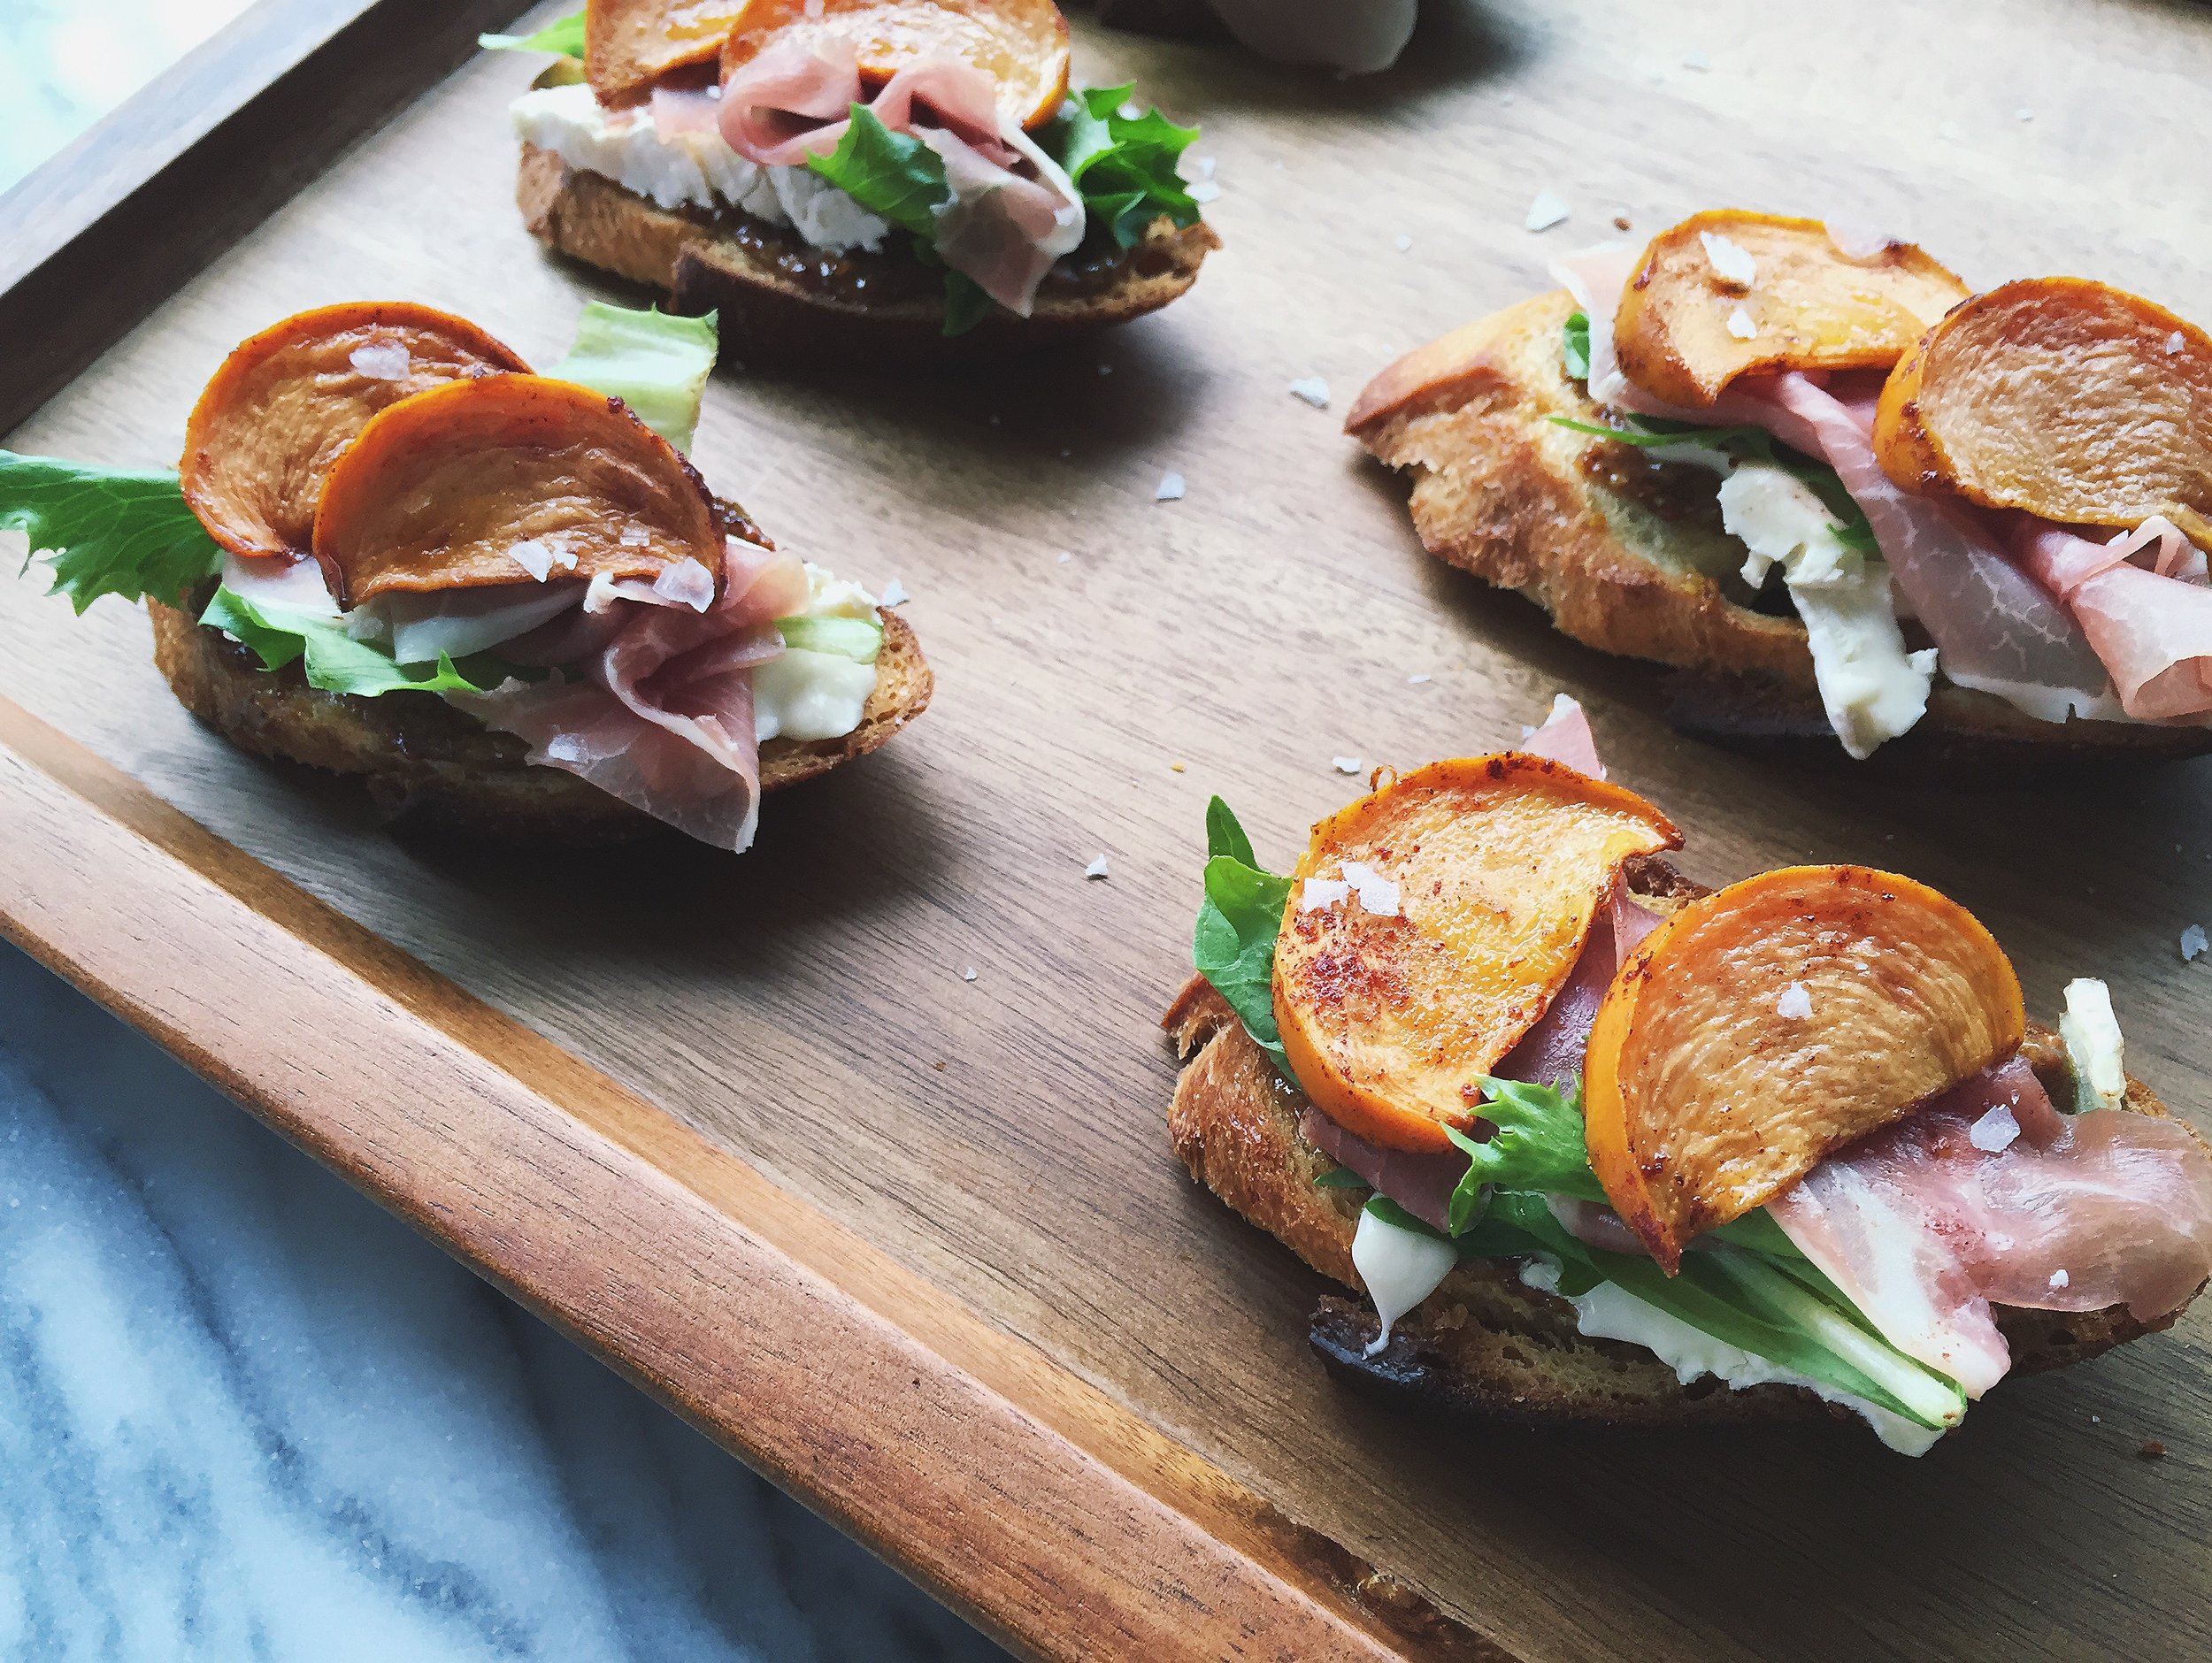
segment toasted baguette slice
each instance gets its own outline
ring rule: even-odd
[[[1564,290],[1536,297],[1454,332],[1390,366],[1359,397],[1346,428],[1386,465],[1412,473],[1411,515],[1425,548],[1445,562],[1536,602],[1563,632],[1603,652],[1655,661],[1677,669],[1671,720],[1698,736],[1762,748],[1838,748],[1819,699],[1806,631],[1797,617],[1757,610],[1737,576],[1745,551],[1722,527],[1712,474],[1690,465],[1654,464],[1633,448],[1557,425],[1553,417],[1600,425],[1605,414],[1563,371],[1561,330],[1576,304]],[[2172,759],[2212,750],[2212,729],[2097,721],[2038,722],[1997,697],[1939,682],[1921,723],[1877,752],[1875,760],[1915,770],[2019,770],[2082,762]]]
[[[310,688],[298,663],[268,672],[249,649],[174,608],[150,600],[157,666],[185,708],[232,742],[256,754],[363,778],[380,814],[396,830],[568,845],[626,841],[662,830],[658,821],[570,773],[526,763],[523,740],[489,729],[434,695],[399,693],[368,698]],[[841,738],[820,741],[769,740],[760,748],[760,778],[766,793],[796,784],[877,748],[927,706],[934,682],[911,629],[896,613],[881,609],[884,638],[874,687],[857,728]]]
[[[1312,1319],[1309,1342],[1337,1377],[1401,1399],[1532,1422],[1651,1426],[1856,1417],[1801,1387],[1769,1383],[1738,1391],[1709,1376],[1684,1386],[1671,1368],[1640,1345],[1582,1336],[1569,1303],[1522,1284],[1510,1261],[1463,1261],[1422,1306],[1395,1326],[1389,1346],[1371,1360],[1363,1354],[1379,1330],[1377,1315],[1364,1302],[1324,1295]],[[1298,1131],[1305,1100],[1285,1087],[1226,1003],[1202,978],[1193,977],[1164,1021],[1184,1062],[1168,1117],[1174,1149],[1192,1175],[1248,1222],[1276,1236],[1317,1271],[1346,1287],[1360,1287],[1350,1251],[1363,1195],[1315,1184],[1337,1164]],[[2119,1306],[2087,1314],[1996,1308],[2018,1373],[2039,1372],[2080,1361],[2174,1322],[2180,1311],[2145,1324]],[[2066,1101],[2073,1087],[2057,1036],[2032,1023],[2025,1054],[2055,1097]],[[1631,878],[1640,897],[1662,909],[1698,890],[1655,860]],[[2127,1107],[2151,1115],[2167,1112],[2149,1089],[2130,1078]]]
[[[1046,280],[1029,319],[996,310],[972,330],[953,338],[943,335],[942,277],[902,251],[827,257],[786,231],[740,213],[664,209],[605,177],[573,168],[552,151],[523,145],[517,197],[528,230],[556,251],[671,295],[672,310],[691,315],[717,310],[725,355],[758,363],[843,362],[914,369],[1024,350],[1133,319],[1166,305],[1188,289],[1219,238],[1202,221],[1179,229],[1162,217],[1134,248],[1078,264],[1064,260]]]

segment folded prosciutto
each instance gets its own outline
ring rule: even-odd
[[[952,57],[928,57],[901,69],[871,96],[864,86],[857,54],[849,42],[786,40],[740,67],[721,89],[718,119],[723,137],[737,153],[761,165],[797,165],[835,151],[850,126],[852,107],[861,105],[889,131],[918,139],[942,160],[951,197],[934,211],[936,251],[947,266],[970,278],[993,299],[1021,317],[1032,314],[1038,287],[1054,263],[1081,244],[1086,218],[1082,198],[1065,172],[998,108],[994,83],[982,71]]]
[[[2084,1313],[2123,1305],[2138,1320],[2150,1322],[2176,1310],[2212,1275],[2212,1155],[2183,1123],[2112,1108],[2061,1115],[2024,1060],[2015,1057],[1862,1145],[1821,1164],[1770,1208],[1788,1236],[1892,1344],[1979,1396],[2006,1373],[2011,1360],[1991,1306]]]

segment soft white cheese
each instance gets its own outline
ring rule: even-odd
[[[835,654],[787,648],[780,656],[755,668],[753,689],[756,735],[760,742],[780,737],[800,741],[833,739],[849,733],[859,725],[877,678],[876,666]],[[810,600],[796,616],[876,620],[876,602],[858,584],[837,579],[809,562]]]
[[[662,138],[647,110],[609,111],[599,106],[588,83],[534,88],[510,106],[514,130],[523,141],[558,155],[572,167],[605,177],[664,208],[732,206],[772,225],[789,227],[810,244],[833,253],[879,249],[891,226],[805,166],[762,167],[734,152],[717,134],[686,132]]]
[[[1726,1344],[1647,1302],[1617,1284],[1601,1281],[1585,1293],[1571,1295],[1560,1292],[1561,1267],[1554,1260],[1534,1259],[1524,1263],[1520,1275],[1524,1284],[1567,1300],[1576,1310],[1578,1328],[1585,1336],[1624,1341],[1646,1347],[1673,1370],[1683,1385],[1709,1375],[1739,1390],[1764,1383],[1786,1383],[1803,1387],[1862,1416],[1886,1446],[1907,1455],[1923,1455],[1943,1434],[1893,1412]]]
[[[1755,588],[1778,564],[1809,636],[1817,684],[1832,725],[1849,755],[1863,760],[1883,742],[1911,729],[1924,714],[1937,663],[1933,648],[1909,653],[1896,617],[1887,565],[1878,558],[1850,548],[1837,537],[1830,510],[1804,483],[1777,464],[1746,461],[1732,471],[1718,491],[1724,525],[1749,551],[1742,575]]]
[[[2093,978],[2075,978],[2064,989],[2065,1007],[2059,1031],[2075,1077],[2077,1112],[2123,1107],[2126,1093],[2123,1038],[2105,982]]]
[[[1394,1324],[1433,1292],[1457,1261],[1457,1250],[1451,1242],[1429,1232],[1406,1230],[1363,1209],[1360,1215],[1351,1250],[1352,1261],[1382,1322],[1379,1337],[1365,1349],[1368,1356],[1377,1355],[1386,1346]]]

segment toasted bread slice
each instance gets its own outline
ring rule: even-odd
[[[943,335],[942,276],[902,251],[826,256],[787,231],[741,213],[664,209],[606,177],[573,168],[553,151],[523,145],[517,198],[530,232],[557,252],[670,294],[674,310],[692,314],[718,310],[725,355],[760,363],[848,362],[883,367],[918,368],[1028,349],[1133,319],[1165,305],[1188,290],[1218,238],[1202,221],[1179,229],[1163,217],[1132,249],[1063,261],[1046,279],[1029,319],[997,310],[964,335]]]
[[[1806,631],[1796,617],[1760,610],[1738,576],[1745,550],[1721,525],[1713,474],[1693,466],[1654,463],[1631,448],[1557,425],[1553,417],[1601,425],[1605,414],[1563,371],[1561,330],[1576,304],[1564,290],[1532,298],[1453,333],[1383,372],[1355,404],[1346,429],[1386,465],[1412,473],[1411,515],[1424,548],[1441,560],[1537,602],[1563,632],[1603,652],[1655,661],[1678,670],[1670,718],[1682,730],[1725,742],[1786,749],[1837,745],[1819,699]],[[2074,719],[2061,725],[2037,721],[1995,696],[1939,682],[1921,723],[1877,752],[1877,759],[1916,769],[2019,769],[2097,760],[2163,760],[2212,751],[2212,729]]]
[[[1653,1426],[1855,1417],[1801,1387],[1768,1383],[1739,1391],[1709,1376],[1684,1386],[1669,1366],[1641,1346],[1581,1335],[1569,1303],[1523,1284],[1510,1261],[1461,1262],[1422,1306],[1395,1326],[1389,1345],[1371,1360],[1363,1354],[1379,1330],[1377,1315],[1364,1302],[1325,1294],[1312,1319],[1309,1342],[1339,1378],[1404,1400],[1531,1422]],[[1174,1149],[1194,1176],[1248,1221],[1276,1236],[1320,1274],[1351,1289],[1361,1286],[1350,1252],[1363,1192],[1315,1184],[1337,1164],[1298,1131],[1305,1100],[1283,1085],[1226,1003],[1202,978],[1193,977],[1164,1021],[1184,1062],[1168,1117]],[[2174,1322],[2179,1310],[2146,1324],[2118,1306],[2087,1314],[1996,1308],[2018,1373],[2039,1372],[2080,1361]],[[2061,1101],[2072,1092],[2067,1062],[2055,1035],[2032,1023],[2024,1054]],[[1662,908],[1701,891],[1655,860],[1631,877],[1638,894]],[[2168,1112],[2149,1089],[2130,1079],[2127,1107],[2151,1115]]]
[[[271,673],[248,648],[177,609],[150,600],[157,664],[186,709],[234,743],[250,752],[365,778],[379,813],[394,829],[570,845],[618,842],[653,833],[661,823],[571,773],[528,763],[521,739],[490,730],[434,695],[403,692],[369,698],[310,688],[299,663]],[[876,749],[928,705],[934,682],[911,630],[897,614],[881,609],[884,637],[875,684],[858,727],[841,738],[819,741],[768,740],[759,750],[763,791],[776,792]]]

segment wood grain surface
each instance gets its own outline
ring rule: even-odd
[[[1404,66],[1370,83],[1297,77],[1210,48],[1078,31],[1080,74],[1136,77],[1174,113],[1202,121],[1224,194],[1210,211],[1228,243],[1186,302],[1091,350],[949,380],[725,374],[710,390],[697,459],[787,546],[872,583],[899,577],[941,687],[929,716],[880,755],[772,805],[757,849],[738,861],[676,844],[592,858],[403,845],[378,834],[352,790],[250,761],[193,727],[150,671],[143,616],[106,602],[81,621],[27,583],[0,586],[0,693],[313,895],[677,1123],[634,1146],[695,1197],[728,1157],[1047,1367],[1001,1379],[950,1340],[951,1362],[1035,1421],[1060,1378],[1303,1530],[1418,1588],[1515,1658],[2183,1658],[2212,1650],[2208,1318],[2070,1374],[2010,1383],[1925,1460],[1902,1461],[1849,1429],[1617,1438],[1405,1422],[1333,1391],[1302,1346],[1316,1280],[1189,1185],[1165,1147],[1171,1064],[1153,1023],[1182,977],[1209,793],[1236,804],[1265,857],[1288,860],[1309,821],[1356,789],[1331,759],[1406,764],[1509,741],[1559,687],[1585,698],[1617,777],[1650,792],[1691,834],[1686,869],[1710,882],[1796,858],[1872,861],[1953,893],[1996,930],[2046,1016],[2073,974],[2110,980],[2135,1069],[2200,1126],[2212,1126],[2212,969],[2179,960],[2181,928],[2212,919],[2212,763],[2083,787],[1960,793],[1817,766],[1783,770],[1681,741],[1657,723],[1655,678],[1561,641],[1532,610],[1428,561],[1406,525],[1402,492],[1335,432],[1359,382],[1395,353],[1543,285],[1545,260],[1629,221],[1646,233],[1708,204],[1848,215],[1916,236],[1972,281],[2063,270],[2113,280],[2212,319],[2212,178],[2204,171],[2212,21],[2196,8],[2072,0],[1841,0],[1832,5],[1432,3]],[[441,83],[216,262],[4,442],[106,462],[169,461],[196,390],[232,342],[291,310],[350,296],[405,296],[466,311],[539,362],[558,355],[592,278],[540,257],[515,219],[503,106],[531,65],[492,57]],[[701,1211],[645,1205],[634,1192],[576,1253],[554,1313],[772,1468],[771,1428],[639,1358],[694,1316],[687,1288],[592,1275],[596,1253],[668,1268],[733,1240]],[[301,1123],[341,1130],[362,1077],[403,1081],[387,1028],[346,1021],[322,1039],[332,1089],[299,1097]],[[780,1475],[919,1575],[949,1560],[895,1494],[839,1500],[801,1460]],[[1188,1491],[1113,1470],[1222,1540],[1252,1597],[1286,1587],[1320,1621],[1354,1620]],[[1155,1655],[1104,1619],[1081,1640],[1015,1622],[1049,1598],[978,1570],[969,1607],[1054,1655]],[[39,885],[92,885],[151,947],[186,925],[94,861],[41,865]],[[189,1048],[237,1008],[188,984],[165,1034]],[[916,1482],[999,1459],[982,1438],[929,1445]],[[59,803],[25,829],[119,853]],[[1563,195],[1575,217],[1542,236],[1520,228],[1540,188]],[[420,1166],[357,1173],[403,1206]],[[1195,1624],[1193,1654],[1270,1655]],[[1316,413],[1286,389],[1318,372],[1337,408]],[[1009,1489],[1004,1506],[1066,1523],[1052,1501]],[[817,1274],[861,1302],[834,1253]],[[1183,502],[1152,500],[1168,471],[1188,479]]]

